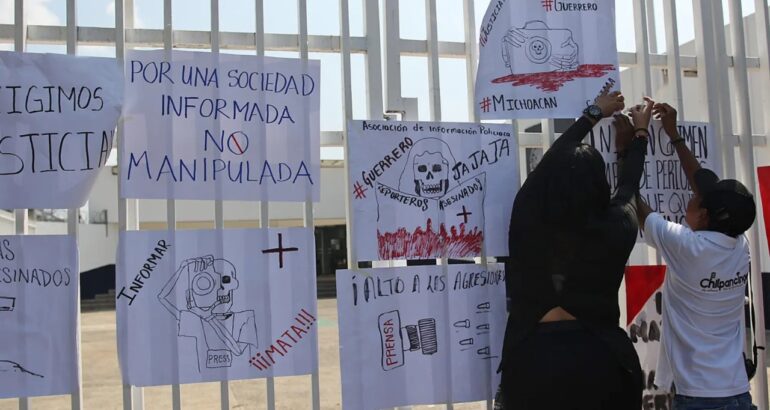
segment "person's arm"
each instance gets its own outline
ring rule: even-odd
[[[653,211],[649,205],[640,196],[636,196],[636,210],[639,226],[644,232],[644,229],[647,218]]]
[[[588,133],[596,124],[595,120],[585,115],[583,115],[558,138],[552,144],[551,149],[560,147],[558,146],[578,143],[583,140]],[[599,95],[594,102],[601,110],[604,118],[608,117],[614,113],[624,108],[624,98],[619,91],[611,93]]]
[[[694,175],[701,167],[699,162],[686,144],[685,140],[679,135],[677,127],[677,111],[667,103],[659,103],[654,105],[653,112],[657,118],[661,120],[664,130],[669,137],[670,143],[674,146],[680,161],[682,167],[694,192],[696,188],[694,182]]]
[[[645,107],[637,106],[631,110],[633,124],[623,115],[615,116],[616,138],[616,147],[620,156],[617,189],[612,201],[619,205],[635,207],[636,203],[634,199],[638,192],[641,178],[644,168],[644,164],[647,146],[648,133],[647,129],[649,125],[653,104],[652,100],[647,97]]]

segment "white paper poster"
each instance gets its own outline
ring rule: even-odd
[[[357,271],[337,270],[337,284],[343,405],[344,409],[376,409],[409,405],[480,401],[493,398],[499,384],[498,368],[507,318],[505,296],[504,268],[502,264],[479,265],[463,264],[455,265],[370,269]]]
[[[120,69],[115,59],[48,54],[20,53],[0,51],[0,193],[14,193],[0,195],[0,208],[10,209],[31,208],[53,208],[62,209],[77,208],[84,205],[100,171],[105,164],[112,149],[116,124],[121,111],[123,84]]]
[[[119,358],[124,382],[139,386],[160,385],[310,374],[317,364],[317,328],[314,239],[312,230],[304,228],[258,229],[179,231],[143,231],[121,232],[116,284]]]
[[[667,387],[655,385],[655,379],[656,369],[660,352],[662,329],[662,301],[661,292],[665,276],[666,266],[628,266],[625,273],[628,318],[627,331],[639,357],[644,377],[644,386],[641,410],[670,410],[672,406],[673,395],[669,392]]]
[[[479,51],[479,63],[476,81],[475,101],[482,119],[541,118],[573,118],[579,116],[588,101],[593,99],[606,83],[619,89],[619,76],[615,34],[615,19],[614,0],[598,0],[575,2],[544,0],[492,0],[480,26]]]
[[[489,256],[506,256],[508,227],[513,199],[519,187],[518,149],[510,126],[487,124],[415,122],[351,121],[348,128],[350,170],[353,234],[356,239],[358,260],[427,259],[440,257],[463,258],[479,256],[484,249]]]
[[[653,211],[661,213],[666,219],[679,223],[683,223],[688,201],[693,196],[687,178],[674,147],[670,143],[670,139],[663,129],[660,121],[654,119],[649,127],[650,135],[644,169],[640,183],[640,195],[649,204]],[[721,175],[721,156],[712,127],[708,123],[692,122],[681,122],[678,126],[678,132],[701,165],[714,171],[717,175]],[[590,132],[585,141],[599,150],[607,163],[607,176],[613,193],[617,185],[618,167],[615,140],[615,130],[611,119],[604,119]]]
[[[78,348],[77,344],[78,286],[78,257],[76,243],[72,236],[55,236],[31,235],[27,236],[0,236],[0,330],[0,398],[23,397],[69,394],[78,391]]]
[[[126,102],[124,111],[125,135],[121,149],[121,198],[154,198],[293,201],[320,200],[320,65],[318,61],[196,52],[128,51],[125,66]]]

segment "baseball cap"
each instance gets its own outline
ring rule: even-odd
[[[714,230],[735,237],[743,233],[750,228],[756,218],[756,207],[753,196],[741,182],[733,179],[720,180],[714,172],[708,169],[702,168],[695,172],[694,183],[702,198],[701,207],[707,210],[709,218],[709,230]]]

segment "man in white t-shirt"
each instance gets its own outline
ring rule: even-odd
[[[719,409],[730,410],[752,409],[749,383],[743,358],[744,330],[744,296],[750,270],[749,245],[744,233],[754,222],[756,211],[753,197],[743,184],[735,180],[720,180],[712,171],[702,168],[677,131],[675,110],[666,104],[655,104],[654,113],[662,120],[664,128],[676,150],[694,193],[687,207],[684,225],[667,221],[639,198],[637,210],[645,241],[660,252],[668,267],[663,289],[663,326],[659,360],[654,384],[666,390],[675,385],[676,393],[673,410]]]

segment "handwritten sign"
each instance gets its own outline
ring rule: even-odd
[[[353,213],[353,228],[360,260],[423,259],[442,257],[471,257],[480,255],[484,247],[488,255],[507,256],[508,222],[514,197],[519,185],[518,149],[509,126],[485,124],[412,122],[354,121],[349,126],[350,191]]]
[[[502,264],[478,265],[459,265],[372,269],[361,271],[337,270],[337,285],[343,408],[374,409],[410,405],[477,401],[491,399],[499,384],[498,368],[506,322],[504,268]]]
[[[628,320],[627,331],[639,357],[644,376],[644,386],[642,404],[642,410],[668,410],[672,408],[673,394],[667,391],[667,387],[658,388],[654,383],[656,370],[660,349],[660,343],[662,331],[662,301],[661,292],[666,270],[666,266],[628,266],[625,275]]]
[[[688,180],[682,168],[674,147],[670,143],[670,139],[663,129],[660,121],[653,120],[649,128],[650,135],[647,154],[640,186],[640,194],[655,212],[660,213],[668,220],[683,224],[687,204],[692,195]],[[708,123],[690,122],[681,122],[678,126],[679,133],[703,167],[709,168],[719,175],[721,168],[721,155],[716,143],[714,131]],[[610,119],[604,119],[596,125],[585,140],[601,152],[607,165],[607,177],[613,192],[617,186],[618,168],[615,140],[615,130]]]
[[[78,254],[75,240],[69,236],[36,236],[0,236],[0,329],[0,398],[69,394],[78,391],[78,347],[77,343],[78,287]]]
[[[121,232],[116,288],[119,357],[123,379],[132,385],[143,386],[309,374],[317,361],[317,322],[315,276],[315,250],[312,230],[301,228],[267,229],[178,231],[172,234],[165,231]]]
[[[541,118],[565,118],[579,116],[588,100],[592,100],[606,84],[619,88],[619,74],[615,39],[614,0],[598,0],[574,2],[544,0],[499,0],[490,2],[481,24],[479,42],[480,56],[475,89],[475,99],[482,119]]]
[[[320,200],[320,65],[318,61],[178,51],[159,51],[132,51],[127,54],[125,69],[126,94],[125,119],[125,135],[121,149],[121,198],[163,198],[291,201]]]
[[[0,192],[13,194],[0,195],[0,208],[76,208],[84,205],[99,173],[100,168],[104,166],[112,150],[114,134],[122,103],[122,83],[120,69],[114,59],[69,56],[65,55],[0,52],[0,151]]]

